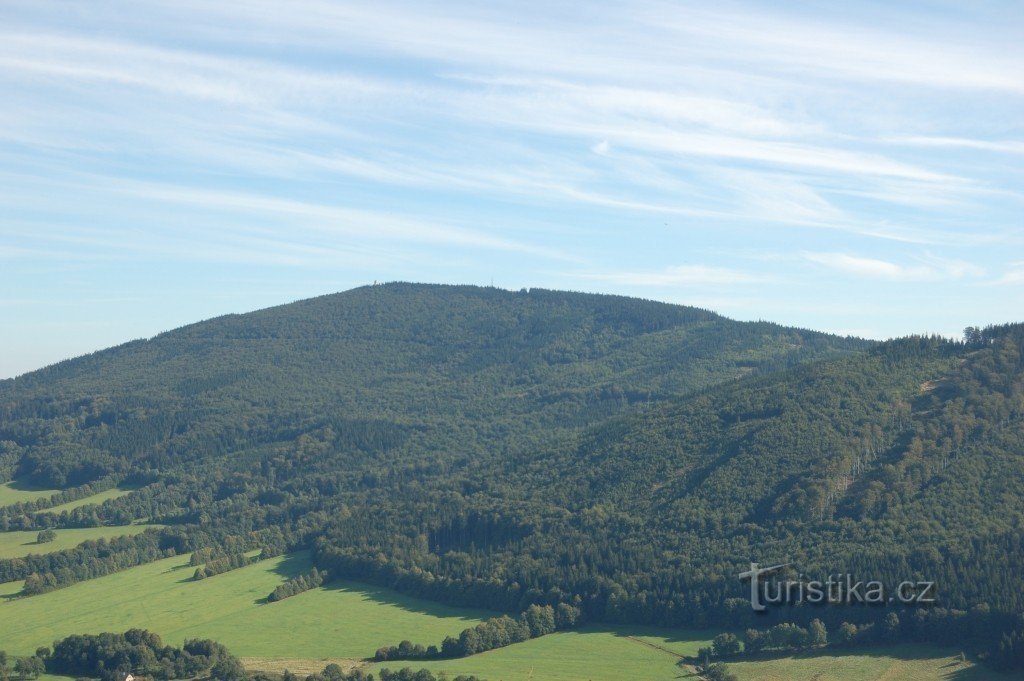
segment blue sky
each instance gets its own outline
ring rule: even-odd
[[[1021,320],[1024,296],[1024,11],[1015,2],[715,2],[336,2],[324,0],[104,1],[3,0],[0,17],[0,376],[16,375],[58,360],[226,312],[240,312],[378,281],[403,280],[612,292],[706,307],[738,319],[761,319],[877,338],[916,332],[958,333],[965,325]]]

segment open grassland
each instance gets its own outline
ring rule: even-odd
[[[10,598],[20,594],[23,588],[24,582],[23,580],[19,580],[4,583],[0,583],[0,598]]]
[[[55,513],[59,513],[88,505],[99,504],[111,499],[115,499],[129,494],[132,490],[126,490],[115,487],[90,496],[63,504],[42,510],[39,512]]]
[[[466,658],[428,662],[393,662],[377,664],[374,668],[426,667],[436,672],[443,670],[451,676],[459,674],[473,674],[489,681],[663,681],[681,678],[699,680],[689,665],[682,665],[679,654],[695,654],[700,646],[708,644],[709,638],[706,634],[683,632],[681,636],[663,632],[660,636],[650,629],[619,628],[615,630],[587,627],[577,631],[561,632]]]
[[[32,501],[42,498],[48,498],[61,490],[35,488],[15,481],[0,484],[0,507],[10,505],[21,502]]]
[[[62,490],[36,488],[17,481],[0,484],[0,507],[16,504],[15,503],[47,499]],[[58,513],[91,504],[100,504],[110,499],[114,499],[129,494],[131,490],[126,490],[115,487],[93,495],[45,509],[43,511]]]
[[[0,603],[0,640],[9,653],[22,656],[71,633],[94,633],[140,627],[159,633],[168,643],[179,644],[187,637],[213,638],[227,645],[233,653],[242,657],[322,660],[326,658],[364,658],[372,655],[378,647],[405,639],[434,642],[457,633],[494,613],[484,611],[454,608],[405,597],[388,590],[343,581],[272,604],[262,602],[268,593],[287,578],[309,570],[309,562],[305,553],[264,561],[193,583],[187,556],[174,557],[77,584],[49,593]]]
[[[0,559],[23,557],[29,554],[45,554],[72,548],[87,540],[138,534],[150,528],[161,527],[157,525],[143,525],[139,525],[65,529],[56,529],[56,540],[40,544],[36,543],[37,531],[22,531],[0,532]]]
[[[0,642],[9,653],[22,656],[69,634],[147,628],[160,634],[169,644],[179,644],[187,637],[213,638],[226,644],[252,670],[278,672],[288,669],[305,674],[322,669],[329,662],[371,668],[425,667],[450,674],[474,674],[489,681],[664,681],[696,677],[680,658],[694,655],[716,632],[676,631],[642,627],[586,627],[578,631],[558,633],[467,658],[426,662],[364,663],[377,648],[406,639],[425,644],[436,643],[494,613],[448,607],[402,596],[390,590],[349,582],[334,583],[270,605],[263,599],[281,581],[310,569],[305,553],[260,562],[194,583],[187,556],[166,559],[39,596],[0,601]],[[906,646],[835,655],[812,655],[729,664],[742,681],[1005,681],[1009,678],[952,658],[953,651]]]
[[[630,629],[605,630],[587,627],[577,632],[563,632],[467,658],[424,663],[410,662],[381,663],[372,668],[426,667],[450,674],[474,674],[489,681],[668,681],[674,679],[700,680],[692,667],[680,663],[673,650],[689,656],[708,641],[707,633],[683,632],[673,636],[651,634],[641,635]],[[902,646],[862,650],[848,654],[804,656],[728,664],[741,681],[1007,681],[1018,678],[996,673],[982,666],[959,662],[950,651],[926,646]]]
[[[997,673],[983,666],[961,662],[950,651],[927,646],[904,645],[895,647],[874,648],[852,651],[847,654],[811,654],[770,660],[730,663],[727,667],[742,681],[1008,681],[1012,678],[1020,678]]]

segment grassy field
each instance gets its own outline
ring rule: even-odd
[[[21,502],[32,501],[42,498],[48,498],[60,490],[35,488],[16,482],[7,482],[0,485],[0,507],[10,505]]]
[[[61,490],[35,488],[16,481],[0,484],[0,507],[22,502],[48,498]],[[105,501],[129,494],[131,490],[124,490],[115,487],[97,494],[46,509],[46,511],[59,513],[90,504],[99,504]]]
[[[610,630],[586,628],[578,632],[564,632],[467,658],[425,663],[382,663],[372,668],[426,667],[450,674],[474,674],[489,681],[667,681],[674,679],[699,679],[691,667],[679,664],[672,650],[681,650],[689,654],[705,643],[706,633],[694,632],[668,637],[657,635],[635,636],[631,629]],[[961,664],[949,651],[926,646],[901,646],[860,651],[856,654],[810,656],[729,664],[729,668],[743,681],[1010,681],[1021,677],[999,674],[969,662]],[[660,650],[651,649],[651,642]]]
[[[442,606],[398,595],[388,590],[348,583],[337,583],[272,604],[259,602],[287,577],[309,570],[308,556],[300,554],[266,561],[196,582],[189,581],[192,574],[187,557],[171,558],[74,585],[47,594],[0,603],[0,641],[10,654],[26,654],[67,634],[125,630],[131,627],[146,627],[160,634],[168,643],[179,644],[187,637],[210,637],[227,645],[237,656],[263,658],[360,658],[371,656],[378,647],[405,639],[435,642],[459,631],[494,613]]]
[[[24,582],[22,580],[3,583],[0,583],[0,598],[8,598],[19,594],[22,590]]]
[[[373,668],[427,667],[435,671],[445,671],[450,675],[473,674],[489,681],[647,681],[667,681],[680,678],[699,680],[690,667],[680,665],[680,654],[696,654],[698,647],[708,644],[709,636],[705,633],[681,632],[671,635],[644,628],[621,628],[611,629],[588,627],[577,631],[558,633],[466,658],[433,662],[381,663]]]
[[[82,542],[87,540],[137,534],[157,525],[133,525],[125,526],[65,529],[56,529],[56,540],[42,544],[36,544],[37,531],[22,531],[0,532],[0,559],[22,557],[31,553],[40,554],[50,553],[75,547]]]
[[[118,498],[129,494],[132,490],[126,490],[115,487],[90,496],[46,509],[40,512],[60,513],[64,511],[69,511],[82,506],[94,504],[100,504],[108,500]]]
[[[288,577],[309,570],[308,556],[302,554],[269,560],[193,583],[186,556],[167,559],[35,597],[0,601],[0,643],[12,655],[23,655],[68,634],[147,628],[159,633],[169,644],[179,644],[187,637],[209,637],[223,642],[253,670],[280,671],[287,668],[307,675],[334,661],[345,667],[359,665],[379,647],[407,639],[425,644],[436,643],[493,614],[485,611],[451,608],[399,595],[389,590],[352,583],[335,583],[270,605],[262,601],[268,592]],[[589,627],[577,631],[559,633],[467,658],[445,661],[371,664],[370,668],[426,667],[450,674],[474,674],[489,681],[664,681],[694,677],[691,668],[679,664],[681,656],[694,655],[716,632],[673,631],[639,627]],[[953,660],[952,652],[919,646],[859,651],[857,655],[820,655],[730,664],[742,681],[1007,681],[1008,677]],[[13,585],[0,585],[1,594],[17,589]]]
[[[926,646],[908,645],[888,648],[874,648],[843,655],[809,655],[752,662],[731,663],[727,666],[742,681],[998,681],[1010,681],[1011,676],[996,673],[982,666],[959,662],[949,651]]]

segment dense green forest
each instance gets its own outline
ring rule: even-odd
[[[0,581],[26,579],[26,593],[37,593],[174,553],[205,551],[228,569],[254,549],[269,555],[312,547],[317,568],[333,577],[368,580],[431,599],[522,614],[535,605],[578,609],[581,620],[792,632],[820,625],[848,645],[909,639],[956,643],[1001,667],[1024,667],[1024,326],[970,329],[962,342],[919,336],[878,344],[763,323],[739,323],[702,310],[626,298],[547,291],[397,284],[360,289],[251,313],[214,319],[0,382],[0,476],[69,490],[51,499],[0,508],[0,525],[11,530],[77,527],[149,519],[168,526],[130,538],[91,542],[71,551],[0,562]],[[781,607],[757,617],[746,599],[750,589],[735,576],[752,562],[793,564],[805,576],[851,573],[892,584],[917,578],[937,582],[939,601],[933,608]],[[58,514],[44,511],[86,487],[136,487],[128,496]]]

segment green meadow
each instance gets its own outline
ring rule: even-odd
[[[56,540],[40,544],[35,541],[39,531],[20,531],[0,532],[0,559],[23,557],[29,554],[45,554],[72,548],[87,540],[139,534],[147,529],[160,526],[138,524],[140,525],[65,529],[56,529]]]
[[[37,488],[18,481],[11,481],[0,485],[0,507],[11,505],[15,503],[47,499],[61,490]],[[92,504],[100,504],[110,499],[114,499],[129,494],[131,490],[126,490],[115,487],[93,495],[45,509],[43,511],[58,513],[72,510],[79,507]]]
[[[186,555],[166,559],[34,597],[0,600],[0,648],[21,656],[71,633],[94,633],[140,627],[159,633],[168,643],[179,644],[188,637],[212,638],[224,643],[251,668],[271,671],[294,670],[305,674],[322,668],[329,660],[347,666],[360,665],[380,647],[406,639],[426,644],[435,643],[495,614],[487,611],[450,607],[406,597],[389,590],[352,582],[335,582],[276,603],[265,603],[265,596],[283,580],[310,569],[308,555],[303,553],[267,560],[194,583]],[[562,632],[463,659],[422,662],[396,662],[366,665],[371,669],[408,666],[455,674],[474,674],[489,681],[661,681],[696,677],[680,658],[694,655],[716,632],[677,631],[642,627],[588,627],[573,632]],[[909,647],[876,649],[845,655],[817,655],[730,664],[741,681],[1003,681],[1007,678],[953,659],[952,651]],[[0,585],[0,595],[17,592],[18,584]]]
[[[3,583],[0,583],[0,598],[11,598],[21,593],[24,582],[21,580]]]
[[[691,666],[681,664],[680,654],[696,654],[698,648],[709,643],[709,635],[697,632],[656,633],[653,629],[627,627],[614,629],[586,627],[577,631],[561,632],[465,658],[427,662],[397,662],[377,664],[374,668],[424,667],[451,675],[472,674],[489,681],[647,681],[666,681],[679,678],[690,678],[699,681]]]
[[[32,501],[43,498],[48,498],[60,490],[36,488],[14,481],[0,484],[0,507],[10,505],[21,502]]]
[[[610,630],[585,628],[577,632],[564,632],[466,658],[425,663],[383,663],[373,668],[425,667],[454,674],[474,674],[489,681],[667,681],[674,679],[700,680],[692,667],[680,663],[670,651],[679,650],[689,655],[706,642],[707,635],[700,632],[685,632],[678,636],[650,635],[641,637],[627,635],[630,630]],[[1015,677],[1000,674],[969,662],[960,662],[950,651],[926,646],[901,646],[860,651],[843,655],[818,655],[728,664],[740,681],[1009,681]],[[643,643],[655,643],[657,650]]]
[[[780,659],[732,663],[727,666],[742,681],[1009,681],[1015,677],[997,673],[983,666],[961,661],[950,651],[927,646],[904,645],[895,647],[873,648],[837,655],[801,655]]]
[[[180,644],[187,637],[213,638],[227,645],[238,656],[263,658],[363,658],[371,656],[378,647],[405,639],[438,641],[494,614],[486,611],[454,608],[405,597],[385,589],[345,582],[340,582],[275,603],[262,602],[269,592],[288,577],[307,571],[311,565],[305,553],[260,562],[194,583],[187,555],[169,558],[37,596],[0,602],[0,642],[9,653],[22,656],[71,633],[94,633],[140,627],[159,633],[167,642]]]
[[[115,499],[129,494],[132,490],[127,490],[114,487],[90,496],[63,504],[42,510],[41,512],[55,513],[59,513],[88,505],[99,504],[111,499]]]

